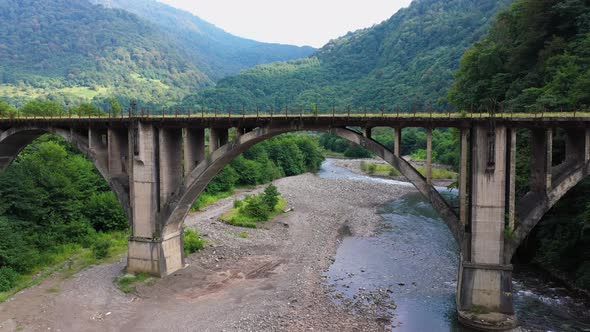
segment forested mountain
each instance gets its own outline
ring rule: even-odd
[[[86,99],[96,98],[97,103],[109,96],[118,96],[120,100],[138,99],[143,103],[164,104],[213,85],[216,79],[246,67],[277,60],[292,59],[310,54],[314,49],[261,43],[232,36],[190,14],[150,0],[109,1],[111,7],[119,5],[127,10],[94,4],[87,0],[0,0],[0,96],[18,106],[28,99],[40,97],[54,99],[63,104],[74,104]]]
[[[509,4],[511,0],[416,0],[407,8],[401,10],[388,20],[371,28],[354,32],[330,42],[309,58],[260,66],[221,80],[216,87],[186,98],[183,104],[187,106],[226,107],[270,107],[281,108],[287,105],[294,107],[310,107],[317,104],[321,108],[336,107],[402,107],[408,109],[414,106],[419,107],[430,103],[434,105],[445,103],[440,99],[445,97],[452,82],[453,72],[458,68],[459,60],[464,51],[484,34],[497,11]]]
[[[516,0],[513,5],[499,14],[488,34],[467,51],[463,57],[450,98],[459,108],[467,108],[478,104],[488,107],[491,102],[500,103],[503,111],[540,111],[545,108],[555,110],[588,109],[590,105],[590,2],[585,0]],[[578,185],[559,202],[541,221],[527,241],[537,264],[564,272],[581,288],[590,289],[590,181],[586,180]],[[517,139],[517,190],[522,193],[526,192],[530,170],[530,136],[528,131],[520,130]],[[565,155],[564,131],[555,130],[554,156]]]
[[[0,0],[0,77],[2,83],[18,86],[23,92],[22,96],[30,98],[35,96],[29,88],[46,89],[67,94],[68,89],[75,94],[75,89],[90,95],[109,89],[111,93],[136,97],[174,98],[211,84],[211,80],[204,74],[155,26],[130,13],[121,10],[107,9],[92,4],[85,0]],[[4,85],[1,93],[9,88]]]
[[[497,19],[487,36],[470,48],[463,57],[460,70],[457,75],[457,80],[451,93],[451,99],[460,107],[469,107],[474,104],[486,104],[492,101],[503,103],[505,108],[522,111],[529,110],[572,108],[588,108],[590,104],[590,2],[582,0],[522,0],[516,2],[510,9],[502,12]]]
[[[90,0],[94,2],[110,7],[120,8],[133,13],[157,25],[166,32],[185,49],[193,62],[213,80],[217,80],[228,75],[237,73],[241,70],[258,65],[278,61],[283,61],[305,57],[313,53],[315,49],[311,47],[300,47],[289,45],[263,43],[234,36],[211,24],[185,11],[177,9],[154,0]]]

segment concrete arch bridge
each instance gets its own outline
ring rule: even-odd
[[[132,234],[129,240],[128,270],[145,272],[163,277],[183,268],[182,225],[193,202],[218,172],[234,158],[257,143],[284,133],[299,131],[317,131],[330,133],[367,148],[399,170],[434,206],[460,245],[461,251],[457,293],[457,304],[460,320],[469,325],[486,329],[507,329],[516,325],[513,303],[511,259],[518,247],[547,211],[569,190],[590,173],[590,118],[571,117],[533,118],[524,116],[507,118],[407,116],[285,116],[268,117],[210,117],[200,116],[162,117],[90,118],[0,119],[0,170],[5,169],[25,146],[44,133],[53,133],[64,137],[91,160],[116,194],[130,221]],[[459,186],[459,211],[455,211],[431,185],[432,128],[456,128],[460,129],[461,155]],[[425,178],[400,156],[403,127],[421,127],[427,130],[427,164]],[[531,157],[530,192],[517,202],[515,192],[516,131],[521,127],[531,131]],[[566,157],[560,165],[552,166],[552,136],[556,128],[564,128],[566,135]],[[394,150],[389,150],[370,137],[373,127],[394,127]],[[230,140],[229,130],[235,131],[235,138]]]

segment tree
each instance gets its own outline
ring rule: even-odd
[[[24,105],[20,108],[20,112],[25,116],[57,116],[62,114],[63,110],[62,106],[55,102],[50,100],[30,100]]]
[[[109,99],[109,103],[111,114],[111,116],[116,117],[121,115],[122,113],[122,108],[120,104],[116,98],[114,97],[110,97]]]

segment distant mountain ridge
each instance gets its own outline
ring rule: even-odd
[[[316,105],[324,109],[335,107],[403,108],[408,110],[414,107],[425,107],[443,105],[455,71],[459,65],[459,60],[464,51],[484,34],[498,11],[510,4],[512,0],[416,0],[407,8],[401,9],[389,19],[370,28],[360,30],[331,41],[308,58],[260,66],[246,70],[237,75],[222,79],[215,87],[186,98],[182,105],[189,106],[224,107],[268,107],[281,108],[286,106],[310,108]]]
[[[266,62],[301,57],[314,51],[310,48],[260,43],[233,36],[190,14],[150,0],[143,1],[133,0],[126,2],[129,10],[96,5],[100,1],[78,0],[0,0],[0,97],[18,105],[28,99],[39,97],[53,99],[65,104],[73,104],[83,100],[94,99],[97,103],[109,96],[118,96],[120,100],[139,99],[143,104],[164,105],[214,84],[217,79],[247,67]],[[109,1],[110,7],[117,7],[118,1]],[[139,15],[131,12],[133,5],[137,7]]]
[[[195,64],[211,78],[217,80],[228,75],[237,73],[241,70],[262,64],[279,61],[283,61],[310,56],[316,49],[307,46],[301,47],[289,45],[263,43],[252,40],[234,36],[190,13],[159,2],[154,0],[91,0],[92,2],[128,11],[155,24],[175,39],[187,52]]]

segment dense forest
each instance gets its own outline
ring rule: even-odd
[[[124,248],[126,241],[125,231],[128,227],[127,219],[115,195],[95,169],[92,163],[79,154],[75,153],[64,140],[53,136],[43,136],[29,146],[21,153],[10,167],[0,174],[0,292],[5,291],[16,285],[23,275],[27,275],[52,264],[61,262],[84,247],[93,249],[92,254],[98,258],[106,257],[110,248],[117,240]]]
[[[521,0],[498,15],[489,33],[466,52],[461,61],[461,66],[450,94],[450,98],[459,108],[470,108],[474,105],[489,105],[494,102],[507,111],[538,111],[544,109],[588,109],[590,102],[590,4],[583,0]]]
[[[108,96],[113,95],[126,104],[132,99],[137,99],[154,107],[166,105],[187,95],[213,85],[215,80],[244,68],[273,61],[293,59],[309,55],[314,49],[283,45],[260,43],[233,36],[190,14],[153,1],[99,1],[103,3],[118,4],[126,10],[92,4],[89,0],[0,0],[0,96],[20,106],[24,102],[32,97],[50,98],[65,104],[93,101],[100,104]]]
[[[499,13],[488,34],[470,48],[461,59],[461,64],[449,96],[456,106],[463,109],[478,105],[484,108],[495,107],[499,111],[538,111],[544,109],[587,109],[590,104],[590,2],[582,0],[518,0],[509,8]],[[580,287],[590,289],[590,201],[588,195],[590,183],[587,179],[560,201],[543,219],[529,238],[529,252],[535,252],[534,261],[545,267],[564,272]],[[530,167],[530,133],[522,129],[517,135],[517,190],[520,196],[527,192]],[[558,162],[564,155],[564,139],[562,131],[557,130],[554,139],[554,162]]]
[[[180,98],[184,93],[212,84],[211,80],[184,56],[167,37],[153,25],[128,12],[100,7],[83,0],[69,1],[60,0],[24,1],[2,0],[0,4],[0,56],[3,60],[0,64],[0,81],[23,89],[36,88],[52,91],[67,91],[79,87],[85,87],[92,92],[114,87],[116,94],[145,98],[151,100],[158,98]]]
[[[185,11],[177,9],[154,0],[90,0],[94,3],[102,4],[107,7],[121,8],[155,24],[168,34],[175,41],[178,46],[183,48],[193,63],[210,78],[215,81],[232,74],[236,74],[241,70],[262,64],[305,57],[313,53],[315,49],[311,47],[300,47],[287,45],[263,43],[234,36],[199,18]]]
[[[453,73],[458,67],[458,61],[464,51],[484,34],[496,12],[512,2],[508,0],[453,0],[449,1],[431,0],[419,0],[413,2],[408,8],[402,9],[389,19],[373,27],[350,33],[332,41],[308,58],[259,66],[221,80],[216,87],[186,98],[182,105],[193,107],[197,106],[225,108],[229,107],[240,108],[244,106],[251,109],[256,107],[281,109],[288,105],[294,108],[310,108],[317,105],[321,111],[334,106],[341,108],[348,107],[391,108],[400,107],[408,110],[414,107],[421,108],[430,106],[439,107],[446,105],[445,98],[451,83]]]

